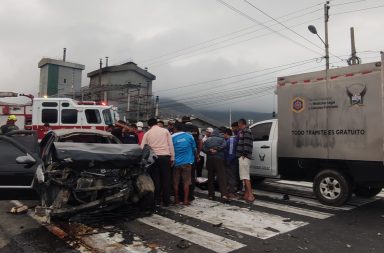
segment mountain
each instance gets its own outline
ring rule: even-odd
[[[177,118],[181,117],[185,115],[192,116],[205,120],[213,124],[218,126],[225,125],[229,124],[229,111],[217,111],[202,109],[194,109],[180,102],[168,98],[164,98],[160,100],[159,107],[159,113],[162,118]],[[255,122],[272,118],[272,113],[263,113],[248,111],[232,110],[232,122],[237,120],[241,118],[248,120],[252,120]]]

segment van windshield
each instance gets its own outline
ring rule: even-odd
[[[113,122],[111,113],[109,109],[104,109],[102,112],[104,120],[106,125],[113,125]]]

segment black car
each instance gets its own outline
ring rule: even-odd
[[[8,173],[13,180],[22,182],[25,187],[33,187],[39,194],[41,201],[41,210],[45,210],[51,217],[57,216],[66,217],[85,211],[97,211],[110,210],[128,204],[132,204],[144,210],[152,211],[154,206],[153,196],[154,188],[152,180],[146,173],[146,168],[149,160],[155,157],[149,148],[145,148],[143,152],[137,144],[123,144],[115,137],[109,133],[96,130],[66,129],[49,131],[40,143],[40,147],[38,149],[37,138],[34,134],[29,135],[15,132],[10,136],[1,136],[9,145],[24,151],[14,156],[10,154],[6,157],[0,154],[1,159],[17,164],[20,168],[20,174]],[[34,142],[30,142],[31,136],[35,136]],[[29,145],[20,144],[19,140]]]
[[[42,162],[39,155],[39,151],[38,140],[36,132],[30,131],[13,131],[4,135],[0,135],[0,188],[5,189],[32,189],[35,175],[38,168],[42,169]]]

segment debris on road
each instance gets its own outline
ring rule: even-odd
[[[28,212],[28,206],[24,205],[20,206],[12,207],[10,211],[9,212],[9,213],[16,214],[24,214]]]
[[[191,245],[192,244],[186,241],[187,240],[182,239],[177,245],[178,248],[183,249],[189,248]]]

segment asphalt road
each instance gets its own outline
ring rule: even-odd
[[[384,193],[373,199],[361,199],[354,196],[349,203],[342,207],[326,207],[314,200],[308,183],[292,183],[284,181],[270,181],[259,186],[255,191],[257,199],[252,205],[239,201],[233,201],[229,204],[207,200],[207,192],[200,190],[196,193],[197,198],[191,206],[160,208],[155,214],[148,216],[138,214],[133,216],[130,211],[124,210],[109,214],[110,218],[82,216],[70,224],[56,221],[49,226],[33,216],[33,212],[17,215],[6,213],[15,204],[7,200],[0,201],[0,252],[189,252],[348,252],[384,252]],[[33,201],[20,200],[31,207],[37,203]],[[29,198],[26,194],[15,196],[1,194],[8,197]]]

